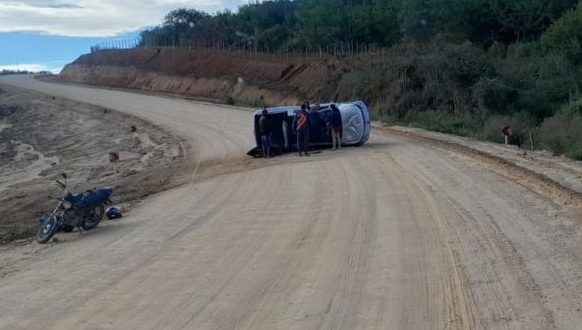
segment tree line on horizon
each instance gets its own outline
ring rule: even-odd
[[[49,74],[52,72],[46,71],[39,71],[19,70],[7,69],[3,69],[1,70],[0,71],[0,75],[15,75],[20,74],[24,75],[29,74]]]
[[[225,10],[212,15],[195,9],[182,8],[169,12],[161,25],[141,33],[141,46],[154,45],[163,41],[170,44],[209,45],[219,43],[225,47],[258,49],[267,52],[284,52],[324,47],[341,43],[373,45],[394,51],[394,59],[373,67],[359,67],[342,76],[337,88],[350,92],[343,97],[363,98],[373,107],[376,117],[391,121],[412,123],[429,129],[490,139],[500,139],[499,127],[508,123],[515,127],[514,143],[546,148],[582,160],[582,98],[579,90],[582,77],[582,7],[577,0],[275,0],[249,3],[234,11]]]
[[[389,47],[405,41],[416,40],[426,41],[437,37],[459,42],[468,41],[487,47],[497,43],[510,44],[517,41],[539,40],[547,29],[577,5],[577,0],[287,0],[274,0],[245,4],[236,11],[224,10],[213,15],[194,9],[182,8],[173,10],[166,15],[162,24],[141,33],[142,44],[164,41],[170,44],[209,44],[218,43],[235,46],[242,45],[267,51],[283,51],[341,43],[370,44]]]

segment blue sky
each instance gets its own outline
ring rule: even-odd
[[[114,39],[135,39],[139,34],[138,32],[126,33],[117,36],[107,37],[74,37],[47,35],[37,33],[19,32],[11,33],[0,33],[0,68],[38,71],[43,70],[48,70],[54,72],[58,72],[63,66],[77,58],[82,54],[89,52],[90,47],[101,42]]]
[[[119,39],[135,39],[143,29],[160,24],[165,16],[170,10],[183,7],[200,9],[210,13],[226,9],[235,10],[247,0],[199,0],[195,1],[179,0],[60,0],[0,0],[0,69],[41,70],[48,70],[56,73],[65,65],[81,55],[89,52],[90,47],[103,41]]]

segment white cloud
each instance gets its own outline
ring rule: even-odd
[[[164,17],[170,10],[182,7],[194,8],[212,13],[227,8],[234,9],[247,1],[243,0],[199,0],[195,1],[181,0],[73,0],[34,0],[12,1],[0,0],[0,32],[35,32],[52,35],[89,37],[94,36],[112,36],[137,30],[147,26],[157,25],[161,23]]]
[[[40,64],[20,64],[16,65],[0,65],[0,71],[4,70],[17,71],[30,71],[34,72],[45,71],[58,72],[62,66],[57,68],[50,68],[46,65]]]

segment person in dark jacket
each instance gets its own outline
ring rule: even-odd
[[[259,120],[259,133],[261,137],[261,144],[264,158],[270,158],[271,140],[271,136],[272,132],[271,127],[268,116],[268,112],[266,108],[263,108],[262,115]]]
[[[297,146],[299,153],[301,157],[303,152],[306,156],[309,156],[308,147],[309,149],[309,143],[310,119],[310,115],[308,112],[306,104],[302,104],[301,111],[297,112],[293,122],[292,126],[295,131],[297,135]]]
[[[341,135],[342,123],[341,114],[339,110],[335,104],[332,104],[331,107],[332,112],[331,121],[331,132],[333,147],[333,149],[337,149],[335,148],[341,149]]]

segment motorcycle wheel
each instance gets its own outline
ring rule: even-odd
[[[40,244],[44,244],[48,242],[55,235],[58,230],[58,224],[55,216],[51,216],[43,226],[39,226],[37,230],[37,240]]]
[[[102,219],[104,214],[104,205],[102,204],[93,209],[91,217],[86,218],[81,227],[85,230],[90,230],[96,227]]]

